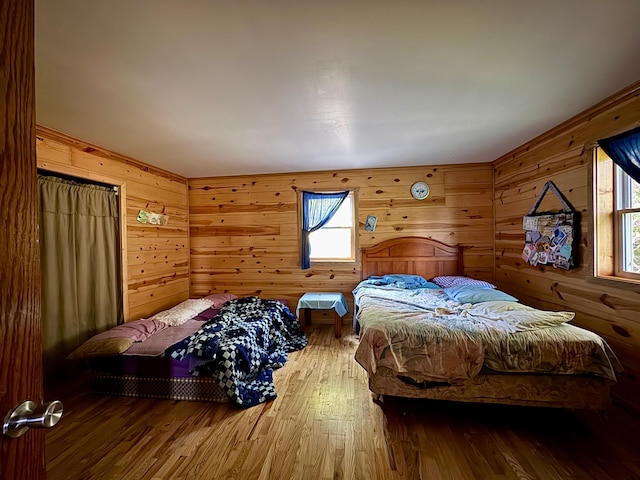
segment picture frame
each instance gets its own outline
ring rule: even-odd
[[[365,231],[371,231],[371,232],[375,231],[376,226],[377,222],[377,217],[372,215],[368,215],[366,220],[365,227]]]

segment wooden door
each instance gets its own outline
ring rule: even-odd
[[[3,32],[0,38],[0,169],[0,399],[0,419],[13,408],[28,399],[40,404],[43,400],[40,316],[40,275],[38,231],[37,184],[35,146],[34,19],[34,0],[21,1],[0,0],[0,24]],[[19,438],[13,439],[0,435],[0,478],[16,480],[28,479],[40,480],[45,478],[44,431],[31,429]]]

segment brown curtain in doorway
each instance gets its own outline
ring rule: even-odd
[[[120,279],[118,202],[116,192],[111,188],[97,185],[81,183],[51,176],[39,175],[41,264],[42,268],[42,313],[43,359],[45,379],[68,371],[71,367],[64,358],[84,341],[95,334],[122,323],[122,297]]]

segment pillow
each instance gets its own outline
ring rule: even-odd
[[[450,299],[463,303],[476,303],[492,301],[508,301],[517,302],[516,298],[505,293],[499,290],[482,287],[462,285],[445,288],[444,291]]]
[[[213,301],[205,298],[198,299],[189,299],[169,309],[160,312],[149,318],[163,322],[170,326],[177,326],[182,324],[189,320],[213,305]]]
[[[511,311],[527,311],[536,310],[532,307],[515,301],[497,300],[495,301],[487,301],[478,303],[474,305],[471,310],[475,312],[483,314],[500,313]]]
[[[140,319],[119,325],[96,335],[89,340],[102,340],[110,338],[129,338],[138,342],[143,341],[158,331],[168,327],[168,325],[159,321],[151,319]]]
[[[496,286],[488,282],[467,277],[463,276],[437,276],[432,279],[433,282],[439,285],[444,288],[462,285],[479,287],[486,288],[496,288]]]
[[[211,307],[198,314],[198,315],[192,318],[192,320],[201,321],[207,321],[212,319],[220,310],[219,308]]]
[[[228,293],[218,293],[205,296],[204,299],[209,300],[213,302],[212,307],[218,309],[222,307],[227,301],[236,299],[238,298],[236,295]]]
[[[423,284],[421,288],[438,289],[442,288],[441,286],[433,282],[427,281]]]
[[[367,279],[367,283],[375,285],[386,285],[398,288],[408,289],[429,288],[441,288],[438,286],[431,287],[427,286],[432,282],[427,282],[422,276],[410,274],[387,274],[382,276],[372,276]]]
[[[134,339],[121,337],[119,338],[110,338],[95,340],[89,339],[67,356],[67,359],[74,360],[113,356],[117,355],[125,351],[134,343]]]
[[[488,316],[500,314],[500,319],[514,325],[517,332],[543,329],[563,324],[572,320],[575,316],[575,312],[561,311],[546,311],[540,310],[515,302],[507,302],[498,301],[490,302],[478,303],[468,310],[468,313],[472,315]]]

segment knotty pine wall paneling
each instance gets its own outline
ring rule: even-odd
[[[590,207],[592,148],[597,140],[640,126],[640,81],[516,149],[493,162],[495,171],[496,280],[498,287],[517,297],[523,302],[545,309],[576,311],[574,323],[600,334],[608,341],[625,365],[628,375],[617,389],[619,397],[634,397],[623,399],[640,412],[640,385],[637,378],[640,372],[640,285],[623,285],[610,282],[606,283],[593,280],[591,262],[593,240],[590,236],[589,224],[592,214]],[[525,263],[520,257],[524,244],[524,232],[522,228],[522,216],[526,215],[547,180],[552,180],[581,216],[581,230],[579,250],[579,264],[576,269],[565,271],[548,267],[533,267]],[[561,205],[549,193],[538,211],[557,210]]]
[[[403,236],[427,236],[446,243],[465,245],[465,270],[468,275],[493,281],[493,173],[491,164],[391,168],[189,179],[189,215],[191,258],[191,297],[218,292],[230,292],[240,296],[258,295],[264,298],[284,299],[294,309],[300,296],[309,291],[341,291],[353,309],[351,292],[361,278],[360,263],[313,264],[310,270],[300,270],[297,190],[327,190],[356,189],[357,216],[359,223],[359,248],[367,247],[388,239]],[[410,185],[419,180],[426,181],[431,188],[430,196],[421,202],[410,196]],[[365,232],[364,227],[367,215],[376,215],[378,219],[375,232]]]
[[[102,182],[122,185],[121,194],[124,198],[126,207],[125,233],[122,248],[124,272],[125,321],[147,316],[172,306],[189,297],[188,195],[187,182],[185,178],[86,143],[42,126],[38,126],[36,142],[38,168]],[[151,212],[169,215],[169,223],[163,226],[139,223],[136,218],[140,209]]]

